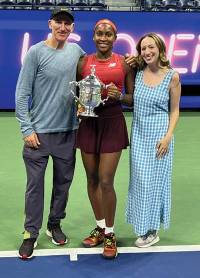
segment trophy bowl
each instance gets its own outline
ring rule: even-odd
[[[100,81],[95,74],[95,65],[91,65],[91,73],[83,79],[77,82],[75,81],[70,82],[71,89],[71,93],[72,93],[76,101],[80,103],[83,107],[84,111],[79,113],[80,116],[93,117],[98,117],[94,111],[94,108],[99,106],[101,103],[105,105],[105,101],[109,98],[107,98],[103,100],[101,98],[101,93],[102,89],[108,87],[101,82]],[[76,96],[76,90],[77,86],[79,89],[79,97]]]

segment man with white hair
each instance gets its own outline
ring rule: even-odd
[[[51,237],[54,244],[61,245],[67,243],[68,239],[61,229],[60,222],[66,215],[65,211],[68,198],[68,194],[74,173],[75,161],[75,132],[78,126],[75,103],[69,87],[69,82],[76,79],[76,69],[79,58],[85,54],[83,50],[75,43],[66,42],[74,27],[74,17],[70,10],[63,8],[57,8],[52,11],[50,19],[48,23],[53,35],[45,41],[41,41],[30,48],[27,54],[18,79],[16,91],[16,116],[20,124],[24,142],[23,157],[26,169],[27,177],[27,184],[25,196],[25,209],[24,238],[21,246],[19,250],[19,257],[23,259],[28,259],[32,257],[34,247],[36,247],[39,231],[42,225],[44,202],[44,176],[49,157],[51,155],[53,162],[53,184],[49,216],[47,226],[47,235]]]

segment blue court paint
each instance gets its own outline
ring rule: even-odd
[[[200,252],[169,252],[167,253],[153,253],[121,254],[114,260],[106,260],[100,255],[79,255],[77,262],[71,262],[69,256],[65,256],[61,255],[57,256],[52,256],[36,257],[28,261],[22,261],[17,258],[0,258],[0,277],[3,278],[77,278],[133,278],[186,278],[193,277],[197,278],[200,277],[200,271],[199,267],[200,257]]]

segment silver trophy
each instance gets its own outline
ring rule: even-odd
[[[71,93],[72,93],[76,101],[80,103],[84,108],[85,109],[84,111],[79,113],[79,115],[83,116],[92,117],[97,117],[99,116],[95,114],[94,109],[94,108],[99,106],[101,103],[104,104],[108,98],[102,100],[101,97],[101,93],[102,89],[106,89],[109,85],[105,85],[101,82],[100,81],[95,74],[95,65],[91,65],[91,73],[83,79],[78,82],[74,81],[70,82],[71,89]],[[79,97],[76,96],[76,87],[79,87]]]

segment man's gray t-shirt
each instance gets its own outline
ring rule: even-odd
[[[69,82],[76,80],[76,70],[79,58],[86,53],[75,43],[66,43],[63,49],[55,49],[48,46],[43,41],[36,44],[30,48],[27,54],[22,68],[19,77],[16,90],[16,115],[21,125],[21,130],[24,137],[34,132],[39,133],[46,133],[63,132],[76,129],[78,126],[75,105],[73,96],[70,91]],[[30,104],[30,110],[28,107]]]

